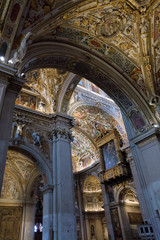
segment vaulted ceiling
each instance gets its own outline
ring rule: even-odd
[[[16,0],[0,0],[1,26],[0,55],[4,56],[6,63],[14,62],[18,68],[27,52],[30,54],[38,49],[40,43],[59,42],[73,46],[79,46],[79,49],[86,49],[95,56],[104,61],[124,77],[126,80],[121,85],[119,80],[116,75],[114,79],[114,84],[119,81],[123,94],[110,81],[108,84],[117,95],[118,101],[123,105],[124,109],[128,109],[132,107],[137,99],[134,98],[135,92],[131,89],[130,90],[131,97],[128,101],[124,95],[125,91],[127,95],[127,88],[133,87],[137,92],[150,106],[150,110],[154,112],[160,120],[160,115],[158,111],[159,98],[153,98],[160,95],[160,86],[159,82],[160,76],[160,37],[160,0],[89,0],[85,1],[71,0],[66,1],[56,0],[32,0],[28,1]],[[85,67],[80,61],[75,68],[83,69],[84,76],[87,71],[91,74],[96,75],[92,69],[88,70],[90,66]],[[40,68],[48,59],[44,57],[46,53],[44,48],[42,59],[37,59]],[[86,53],[86,63],[90,61],[90,56]],[[34,68],[34,64],[31,62],[29,67]],[[97,84],[101,84],[101,80],[97,80]],[[73,64],[69,63],[72,71]],[[27,57],[25,64],[29,64]],[[140,106],[142,99],[137,103]],[[68,54],[72,55],[68,48]],[[98,78],[104,79],[103,75]],[[133,102],[129,101],[134,97]],[[59,61],[64,61],[61,57]],[[33,48],[36,44],[37,48]],[[53,54],[56,48],[53,50]]]
[[[14,52],[19,46],[22,40],[28,32],[31,32],[30,40],[37,41],[44,37],[49,36],[56,38],[61,38],[84,45],[86,45],[94,51],[97,51],[104,56],[115,66],[120,70],[129,76],[130,81],[134,82],[143,94],[149,96],[160,93],[159,84],[159,60],[160,52],[159,48],[160,8],[160,1],[154,0],[149,1],[143,0],[102,0],[78,1],[74,0],[70,1],[48,0],[35,0],[29,1],[16,0],[12,1],[1,1],[1,47],[5,48],[5,41],[7,44],[7,48],[5,56],[8,60],[12,57]]]

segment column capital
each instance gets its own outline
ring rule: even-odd
[[[52,132],[54,137],[68,140],[72,141],[73,137],[72,139],[72,132],[70,130],[61,128],[54,128]]]
[[[45,186],[40,190],[44,193],[49,192],[53,192],[54,186],[52,185],[47,185]]]
[[[74,118],[72,117],[64,114],[58,113],[56,113],[52,115],[53,121],[53,132],[52,132],[54,137],[56,138],[69,140],[71,141],[73,140],[72,138],[72,134],[71,129],[74,125],[75,127]]]

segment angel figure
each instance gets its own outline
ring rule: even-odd
[[[28,32],[23,39],[18,49],[17,50],[14,54],[13,58],[9,60],[11,61],[9,62],[13,62],[11,63],[15,64],[18,62],[21,62],[26,53],[27,41],[32,34],[31,32]]]
[[[19,140],[22,138],[23,132],[23,128],[25,125],[26,124],[22,124],[19,120],[17,123],[16,121],[16,129],[14,139],[14,143],[17,144],[18,144]]]

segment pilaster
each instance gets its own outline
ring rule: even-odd
[[[54,216],[53,224],[54,230],[54,240],[77,240],[76,227],[75,204],[74,198],[73,177],[72,165],[71,150],[71,139],[72,141],[71,129],[74,125],[73,118],[66,115],[57,113],[53,116],[54,120],[53,139],[53,181],[54,187],[53,198],[54,210],[53,208]]]
[[[27,203],[24,205],[23,216],[23,221],[22,238],[20,239],[25,240],[34,240],[34,233],[35,217],[35,211],[36,207],[35,204]]]
[[[160,211],[159,213],[160,205],[160,150],[160,145],[159,141],[160,137],[160,130],[157,128],[153,128],[148,131],[130,140],[131,149],[133,155],[138,179],[145,203],[147,211],[146,219],[144,219],[147,223],[152,224],[155,236],[157,240],[160,238]]]

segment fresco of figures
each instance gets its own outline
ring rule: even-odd
[[[116,128],[119,132],[121,136],[124,136],[125,135],[125,131],[113,117],[101,109],[97,107],[88,105],[84,106],[81,106],[76,109],[72,114],[75,119],[77,126],[82,129],[90,135],[94,139],[101,135],[104,136],[108,129],[112,129]]]
[[[90,141],[88,137],[83,134],[83,133],[76,129],[74,129],[72,133],[74,138],[72,145],[72,159],[73,171],[76,172],[83,170],[85,168],[86,168],[99,161],[99,153],[94,144]]]

